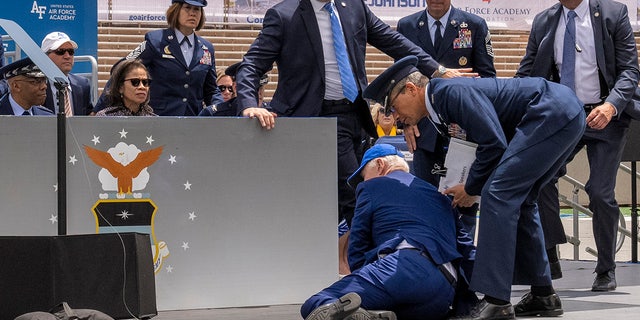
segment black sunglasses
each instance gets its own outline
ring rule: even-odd
[[[218,87],[221,92],[227,90],[231,93],[233,93],[233,88],[234,87],[230,86],[219,85]]]
[[[75,54],[75,49],[71,48],[65,49],[60,48],[52,51],[50,51],[50,53],[52,52],[56,54],[57,55],[62,56],[66,53],[70,53],[68,54],[72,56]]]
[[[142,82],[143,87],[148,87],[150,83],[150,80],[148,79],[130,78],[132,79],[126,79],[123,81],[130,81],[133,86],[136,87],[138,87]]]

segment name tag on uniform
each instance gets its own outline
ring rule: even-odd
[[[162,58],[172,59],[175,59],[175,57],[171,55],[164,54],[163,53]]]

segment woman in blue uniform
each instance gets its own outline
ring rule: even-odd
[[[204,8],[207,4],[207,0],[173,0],[166,13],[169,28],[148,32],[145,36],[145,40],[125,59],[140,59],[147,68],[153,82],[150,92],[150,104],[156,114],[163,116],[197,116],[204,107],[222,102],[222,98],[217,87],[213,44],[194,33],[203,27],[205,21]]]

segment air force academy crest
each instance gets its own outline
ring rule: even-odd
[[[136,145],[119,142],[114,146],[105,151],[85,145],[84,150],[89,159],[101,168],[98,177],[103,191],[98,195],[98,199],[92,208],[96,224],[96,233],[109,233],[136,232],[149,234],[152,242],[152,247],[154,270],[156,274],[160,271],[165,258],[169,256],[169,250],[165,242],[156,240],[154,229],[154,220],[157,210],[157,206],[150,197],[150,193],[143,193],[151,176],[147,170],[158,160],[162,153],[164,147],[158,147],[142,151]]]

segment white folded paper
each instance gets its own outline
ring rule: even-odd
[[[444,164],[446,171],[446,176],[441,177],[438,190],[442,192],[446,189],[456,185],[465,183],[471,166],[475,160],[476,154],[477,144],[472,142],[467,141],[452,137],[449,145]]]

